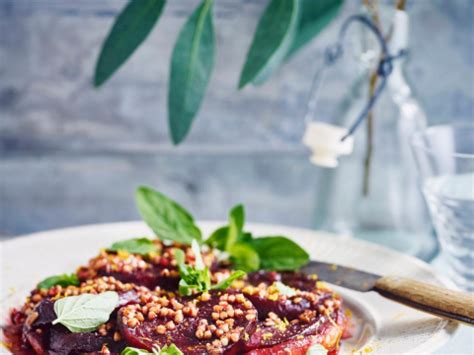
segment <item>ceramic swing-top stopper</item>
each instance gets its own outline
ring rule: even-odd
[[[341,139],[348,133],[347,129],[326,123],[320,122],[310,122],[307,125],[303,138],[303,144],[310,148],[312,153],[310,160],[313,164],[325,167],[333,168],[338,166],[338,156],[351,154],[353,150],[353,137],[349,136],[343,140]]]

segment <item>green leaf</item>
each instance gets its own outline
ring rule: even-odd
[[[287,59],[312,39],[336,17],[344,1],[342,0],[299,0],[300,2],[301,13],[298,24],[296,34],[294,37],[291,47],[287,55]]]
[[[229,229],[228,226],[223,226],[214,231],[205,242],[205,244],[209,245],[211,248],[215,248],[224,251],[226,247],[227,240],[228,234]]]
[[[195,292],[200,293],[209,290],[211,287],[211,278],[209,270],[206,266],[204,269],[197,269],[191,266],[184,266],[187,272],[181,272],[182,268],[180,266],[180,275],[181,279],[179,283],[179,294],[186,296],[193,294]]]
[[[118,305],[119,301],[119,297],[116,292],[108,291],[100,294],[85,294],[58,299],[54,304],[54,311],[57,317],[53,322],[52,325],[59,323],[63,325],[73,333],[94,331],[101,325],[107,322],[112,312]]]
[[[126,348],[122,350],[121,355],[147,355],[149,354],[156,355],[160,352],[153,350],[153,352],[149,352],[146,350],[141,349],[132,347],[126,347]]]
[[[231,246],[239,240],[241,236],[244,223],[245,217],[244,207],[241,205],[237,205],[230,210],[229,217],[229,221],[228,234],[225,246],[225,250],[229,250]]]
[[[245,213],[243,205],[240,204],[233,207],[229,213],[229,225],[221,227],[214,231],[205,242],[208,245],[213,248],[216,248],[223,251],[227,251],[235,242],[250,241],[252,237],[251,233],[244,232],[243,228],[245,220]]]
[[[152,352],[148,352],[147,350],[140,349],[132,347],[126,347],[123,351],[122,349],[121,355],[145,355],[149,354],[156,355],[183,355],[183,353],[176,345],[172,344],[168,345],[166,345],[160,349],[160,347],[156,345],[153,348]]]
[[[193,120],[199,109],[213,69],[215,44],[212,14],[213,0],[204,0],[201,4],[192,14],[180,32],[172,54],[168,96],[168,116],[171,135],[174,144],[179,144],[185,137],[189,131]]]
[[[238,270],[234,272],[229,276],[229,277],[215,285],[211,287],[211,289],[224,290],[230,287],[233,282],[233,281],[246,275],[246,273],[244,271]]]
[[[59,285],[63,287],[66,287],[71,285],[74,286],[79,286],[80,283],[78,278],[76,274],[72,273],[73,274],[66,274],[51,276],[41,281],[37,286],[38,289],[49,289],[54,286]]]
[[[136,200],[138,208],[143,219],[160,239],[170,240],[190,245],[194,238],[200,243],[202,239],[200,229],[194,224],[194,220],[190,213],[174,201],[165,196],[159,192],[149,187],[141,186],[136,190]]]
[[[168,345],[165,345],[161,350],[159,353],[159,355],[183,355],[183,353],[176,345],[172,344]]]
[[[161,13],[166,0],[131,0],[119,15],[114,24],[103,45],[96,65],[94,77],[94,86],[98,87],[111,77],[116,70],[130,57],[137,48],[146,38],[156,23]]]
[[[242,71],[240,76],[239,85],[239,89],[251,82],[259,84],[263,82],[284,60],[296,34],[299,16],[299,0],[271,0],[264,12],[259,22]]]
[[[292,288],[286,285],[279,281],[275,281],[277,282],[274,282],[275,287],[277,288],[280,294],[290,297],[294,296],[297,294],[295,289]]]
[[[174,255],[177,262],[180,275],[179,287],[178,289],[180,294],[187,296],[192,294],[195,292],[203,292],[209,290],[211,287],[211,276],[208,267],[205,267],[203,263],[199,246],[195,240],[192,241],[192,248],[196,261],[195,266],[185,265],[185,253],[180,249],[174,248]]]
[[[260,259],[260,268],[267,270],[293,270],[304,266],[309,260],[309,255],[297,244],[286,237],[278,236],[274,236],[270,237],[255,238],[250,244],[255,250],[257,252]]]
[[[260,261],[259,256],[252,246],[246,243],[238,242],[231,246],[228,252],[231,257],[230,259],[234,267],[249,272],[258,270],[260,265]]]
[[[117,242],[111,245],[107,250],[116,251],[124,251],[135,254],[146,255],[157,251],[157,246],[150,240],[146,238],[136,238]]]

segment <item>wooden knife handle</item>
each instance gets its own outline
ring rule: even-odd
[[[446,289],[442,287],[429,284],[402,277],[390,276],[380,277],[373,289],[383,296],[416,309],[449,319],[462,322],[472,326],[474,325],[474,294],[465,293]]]

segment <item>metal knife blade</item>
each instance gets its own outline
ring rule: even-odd
[[[348,267],[327,263],[315,261],[310,261],[307,265],[302,268],[302,271],[311,274],[317,274],[319,280],[328,282],[340,286],[358,291],[365,292],[372,290],[377,280],[381,278],[381,276],[375,274],[369,273]]]
[[[315,261],[311,261],[301,270],[310,274],[317,274],[319,280],[361,292],[374,291],[386,298],[413,308],[441,317],[465,323],[474,327],[474,294],[471,294],[444,288],[442,286],[429,284],[408,278],[393,276],[382,276],[339,265]]]

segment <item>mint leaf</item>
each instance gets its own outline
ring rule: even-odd
[[[112,312],[118,305],[119,301],[119,297],[116,292],[108,291],[97,295],[91,294],[85,294],[58,299],[54,304],[54,311],[57,317],[52,323],[53,325],[59,323],[63,325],[73,333],[94,331],[101,325],[108,321]]]
[[[133,53],[146,38],[156,23],[162,12],[166,0],[144,0],[136,1],[132,0],[128,4],[122,11],[117,18],[103,45],[98,59],[96,65],[94,77],[94,86],[98,87],[111,77],[114,73]]]
[[[187,296],[192,294],[195,292],[200,293],[209,290],[211,287],[211,278],[209,270],[206,266],[204,269],[199,270],[191,266],[184,266],[187,272],[183,273],[181,272],[182,268],[180,268],[180,275],[181,279],[179,283],[179,294]]]
[[[257,253],[260,259],[260,268],[267,270],[293,270],[304,266],[309,260],[309,256],[307,252],[302,249],[299,245],[287,238],[282,236],[273,236],[269,237],[256,238],[249,243]]]
[[[275,281],[277,282],[274,282],[275,287],[277,288],[280,294],[290,297],[294,296],[297,294],[295,289],[292,288],[286,285],[279,281]]]
[[[135,254],[146,255],[157,251],[157,246],[150,240],[146,238],[136,238],[117,242],[111,245],[108,250],[117,252],[120,251],[125,251],[129,253]]]
[[[203,0],[189,18],[180,32],[172,53],[168,95],[168,117],[172,140],[174,144],[178,144],[185,138],[200,107],[211,75],[214,64],[215,43],[212,10],[213,0]]]
[[[121,353],[121,355],[145,355],[149,354],[156,355],[183,355],[183,353],[173,344],[169,344],[171,345],[167,345],[162,348],[156,345],[153,348],[152,352],[148,352],[147,350],[140,349],[132,347],[126,347]]]
[[[71,286],[79,286],[80,283],[78,278],[76,274],[72,273],[73,274],[66,274],[51,276],[43,280],[37,285],[37,289],[49,289],[54,286],[59,285],[63,287]]]
[[[271,0],[260,19],[249,50],[247,54],[246,61],[241,73],[238,88],[242,88],[247,84],[251,82],[255,84],[262,83],[284,60],[296,34],[299,16],[299,6],[300,0]]]
[[[252,246],[251,244],[245,243],[237,243],[231,246],[229,250],[230,260],[235,268],[245,270],[243,271],[249,272],[258,270],[260,266],[260,259],[258,254]]]
[[[186,296],[194,293],[195,292],[203,292],[209,290],[211,286],[211,276],[208,267],[205,267],[202,259],[199,246],[195,240],[192,240],[192,246],[196,261],[196,266],[185,265],[185,253],[180,249],[175,248],[174,253],[175,259],[177,262],[180,275],[181,278],[179,282],[179,293]]]
[[[194,238],[201,243],[201,232],[198,227],[194,224],[194,220],[190,213],[177,203],[159,192],[149,187],[141,186],[136,190],[136,200],[139,211],[143,219],[160,239],[169,240],[189,245]]]
[[[193,252],[195,255],[196,261],[195,266],[185,265],[185,253],[180,249],[173,249],[175,259],[177,262],[180,275],[181,278],[179,282],[179,294],[186,296],[196,293],[204,292],[213,289],[218,289],[222,290],[228,288],[234,280],[245,275],[245,272],[241,271],[237,271],[233,273],[226,279],[215,285],[211,286],[211,275],[208,267],[205,266],[202,260],[201,252],[199,246],[195,240],[193,240],[192,245]]]
[[[215,285],[212,286],[211,289],[224,290],[230,287],[233,282],[233,281],[246,275],[245,271],[238,270],[234,272],[229,276],[229,277]]]

